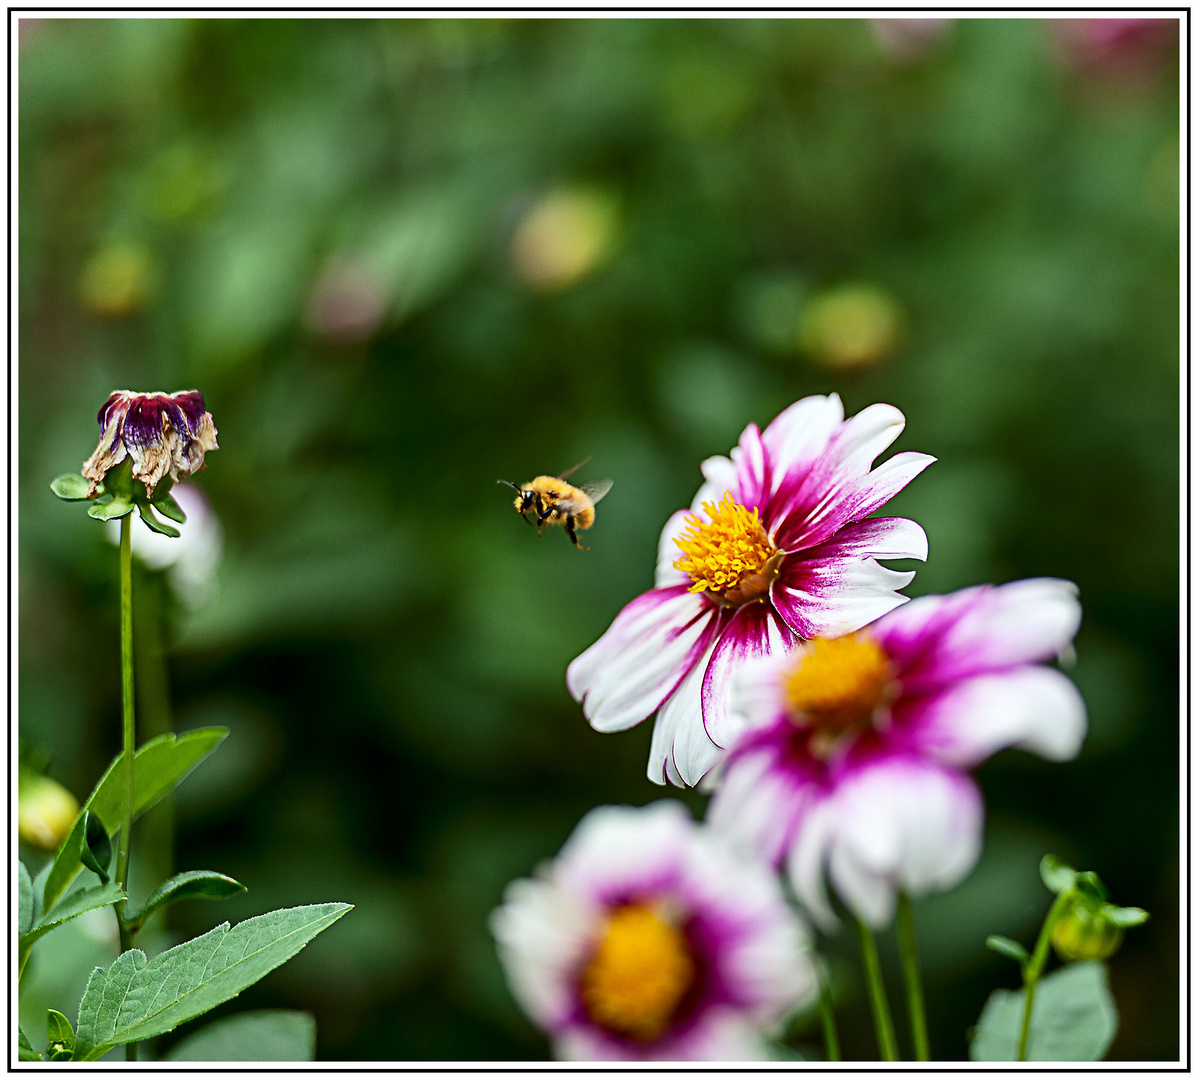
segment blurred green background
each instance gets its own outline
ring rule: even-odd
[[[540,1059],[548,1047],[509,999],[484,921],[507,882],[553,854],[588,808],[667,795],[644,778],[651,725],[609,737],[591,731],[565,690],[564,668],[651,579],[659,528],[697,489],[699,462],[802,395],[839,391],[850,414],[875,401],[894,402],[909,419],[898,445],[940,459],[888,508],[924,524],[932,547],[910,595],[1044,574],[1076,580],[1086,610],[1073,673],[1088,703],[1092,730],[1077,762],[1057,766],[1008,750],[979,770],[988,808],[985,858],[962,888],[918,905],[936,1058],[960,1058],[989,988],[1016,985],[1015,967],[983,949],[988,932],[1030,940],[1049,902],[1035,871],[1045,850],[1100,872],[1116,900],[1152,911],[1110,964],[1122,1021],[1112,1058],[1175,1059],[1178,1045],[1179,83],[1176,21],[562,20],[22,20],[19,59],[19,686],[22,753],[82,799],[120,744],[116,553],[97,523],[47,490],[96,446],[95,412],[112,388],[203,390],[222,444],[191,484],[209,499],[225,538],[215,582],[186,594],[148,572],[137,583],[142,601],[160,597],[174,725],[228,724],[231,738],[178,792],[176,866],[227,871],[250,889],[223,905],[183,904],[144,942],[151,948],[275,906],[344,899],[357,909],[290,963],[220,1011],[284,1005],[315,1012],[322,1059]],[[559,471],[590,455],[578,478],[616,480],[581,553],[557,530],[538,540],[494,481]],[[116,954],[107,921],[75,922],[37,946],[28,979],[26,1030],[40,1031],[47,1003],[73,1016],[87,970]],[[831,942],[846,1055],[875,1053],[848,939]],[[153,655],[142,652],[142,725],[163,714]],[[795,1044],[819,1045],[816,1024],[797,1024]]]

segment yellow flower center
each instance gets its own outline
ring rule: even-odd
[[[593,1019],[608,1030],[632,1039],[649,1040],[658,1037],[670,1021],[694,980],[695,964],[685,937],[679,928],[642,904],[628,904],[614,910],[610,916],[605,936],[583,971],[581,979],[582,1000]]]
[[[775,548],[767,535],[756,510],[751,511],[734,501],[730,493],[726,492],[719,503],[703,503],[703,509],[711,520],[706,523],[691,515],[685,530],[675,541],[683,555],[674,562],[674,567],[688,574],[692,581],[690,592],[708,591],[718,603],[733,606],[764,599],[778,573],[783,554]]]
[[[817,638],[810,641],[799,662],[784,683],[786,704],[793,719],[802,726],[814,728],[824,739],[833,739],[851,729],[870,725],[877,709],[887,698],[892,678],[889,659],[883,649],[867,638],[851,634],[839,638],[829,639]]]

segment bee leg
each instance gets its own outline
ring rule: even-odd
[[[576,534],[575,527],[575,520],[573,515],[568,515],[564,523],[566,531],[573,545],[580,550],[591,550],[579,544]]]

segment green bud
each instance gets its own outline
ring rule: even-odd
[[[1106,909],[1111,906],[1078,891],[1069,907],[1058,919],[1053,929],[1052,944],[1059,957],[1064,961],[1103,960],[1111,956],[1120,946],[1125,931],[1110,918]]]

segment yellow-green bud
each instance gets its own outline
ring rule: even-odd
[[[1053,929],[1052,942],[1055,950],[1062,961],[1089,960],[1103,960],[1112,955],[1120,946],[1124,931],[1109,918],[1105,909],[1111,905],[1079,895],[1068,909],[1057,921]]]
[[[57,849],[69,831],[79,811],[79,805],[75,797],[62,785],[45,776],[32,776],[22,779],[19,789],[18,806],[18,828],[21,839],[33,846],[52,851]]]

